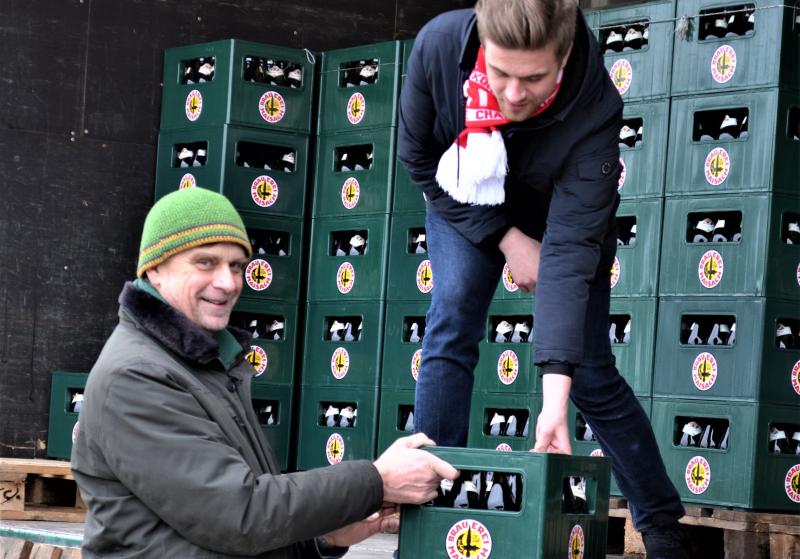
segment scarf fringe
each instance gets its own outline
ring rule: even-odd
[[[467,138],[466,147],[462,148],[455,141],[440,159],[436,175],[437,182],[454,200],[463,203],[492,206],[502,204],[505,200],[505,178],[508,170],[507,153],[501,133],[496,130],[490,133],[470,133]]]

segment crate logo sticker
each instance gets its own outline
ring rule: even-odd
[[[424,294],[430,293],[434,286],[434,283],[430,259],[425,259],[419,265],[416,274],[416,283],[420,292]]]
[[[259,98],[259,113],[264,120],[269,123],[277,123],[285,117],[286,107],[285,102],[282,96],[278,92],[272,91],[267,91]]]
[[[576,525],[572,528],[569,539],[568,559],[583,559],[585,546],[585,538],[583,530],[580,525]]]
[[[698,495],[704,493],[707,489],[710,483],[711,477],[711,469],[707,460],[701,456],[695,456],[688,462],[685,472],[685,479],[687,486],[692,493]]]
[[[340,380],[346,376],[349,370],[350,360],[348,351],[344,348],[340,347],[336,349],[332,355],[330,363],[331,374],[338,380]]]
[[[266,370],[268,363],[268,357],[264,349],[256,345],[252,345],[251,350],[246,356],[246,360],[255,368],[255,376],[257,377],[263,374]]]
[[[731,166],[730,158],[728,153],[724,148],[718,147],[711,150],[707,156],[704,166],[704,172],[707,182],[713,186],[717,186],[723,183],[729,175]]]
[[[711,72],[713,79],[717,82],[722,84],[726,83],[732,79],[735,73],[737,63],[737,59],[735,51],[730,45],[722,45],[714,53],[711,60]]]
[[[334,465],[340,463],[344,457],[345,449],[345,444],[343,438],[337,433],[333,433],[328,439],[326,445],[326,457],[329,464]]]
[[[350,96],[347,105],[347,117],[350,123],[354,125],[360,123],[363,119],[365,114],[366,108],[365,98],[362,94],[357,92]]]
[[[800,284],[800,265],[799,263],[797,268],[796,275],[796,279],[799,286]]]
[[[490,557],[492,546],[492,537],[485,525],[478,521],[471,519],[466,519],[456,522],[450,529],[446,537],[445,546],[448,559],[486,559]]]
[[[611,268],[610,275],[610,287],[613,289],[617,284],[620,278],[621,268],[619,259],[615,255],[614,261]]]
[[[344,262],[339,267],[337,273],[337,280],[336,278],[337,287],[340,293],[345,294],[349,293],[353,288],[355,281],[355,271],[352,265],[348,262]]]
[[[273,277],[272,269],[269,263],[262,259],[255,259],[248,264],[245,275],[248,286],[255,291],[262,291],[268,288],[271,284]]]
[[[698,355],[695,359],[692,366],[692,378],[697,390],[705,391],[711,388],[715,383],[717,377],[718,369],[717,360],[711,353],[703,352]]]
[[[506,350],[499,357],[497,365],[497,371],[500,381],[505,385],[511,385],[517,378],[519,370],[519,360],[517,354],[512,350]]]
[[[800,396],[800,361],[797,361],[794,366],[791,373],[791,383],[794,390]]]
[[[709,250],[702,255],[698,265],[698,278],[701,284],[706,288],[711,289],[716,287],[721,281],[724,271],[724,262],[720,253],[714,250]]]
[[[620,156],[619,161],[621,168],[621,172],[618,181],[617,189],[619,192],[622,188],[625,182],[627,174],[627,170],[626,165],[624,160]]]
[[[253,202],[257,205],[264,208],[272,206],[278,200],[279,190],[277,182],[272,178],[266,175],[262,175],[255,178],[251,184],[250,192]]]
[[[79,424],[79,420],[78,419],[73,427],[71,435],[71,439],[73,444],[75,443],[77,437],[80,430]]]
[[[512,450],[511,446],[507,443],[501,443],[496,447],[495,451],[505,452],[511,452]]]
[[[354,208],[358,203],[360,196],[360,185],[358,180],[353,177],[349,177],[343,184],[341,192],[341,201],[344,207],[349,210]]]
[[[507,291],[512,293],[517,291],[519,288],[514,282],[510,266],[506,263],[503,269],[502,278],[504,287]]]
[[[796,503],[800,503],[800,464],[796,464],[790,468],[785,477],[785,491],[790,500]]]
[[[190,173],[185,173],[181,178],[179,184],[179,190],[184,190],[184,189],[196,187],[197,184],[194,175]]]
[[[189,121],[193,122],[197,120],[201,115],[203,107],[203,101],[202,94],[197,89],[190,91],[185,100],[185,115]]]
[[[600,448],[593,450],[590,454],[591,457],[603,457],[604,455],[602,449],[598,449]]]
[[[412,355],[410,371],[411,369],[411,374],[415,382],[418,381],[419,372],[421,364],[421,359],[422,349],[417,349],[413,355]]]
[[[620,95],[626,94],[631,85],[633,77],[632,65],[625,59],[618,59],[612,66],[609,72],[611,78]]]

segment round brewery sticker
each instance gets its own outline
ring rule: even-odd
[[[245,276],[248,286],[255,291],[262,291],[268,288],[272,282],[273,274],[272,269],[269,263],[262,259],[255,259],[248,264],[245,272]]]
[[[251,351],[247,354],[246,359],[254,368],[256,372],[255,376],[257,377],[264,373],[268,364],[268,357],[264,349],[256,345],[251,345]]]
[[[615,256],[612,266],[610,274],[611,275],[610,280],[610,287],[613,289],[617,284],[620,278],[621,268],[619,259]]]
[[[272,178],[266,175],[262,175],[255,178],[251,184],[251,197],[254,203],[259,206],[264,208],[272,206],[278,199],[279,190],[277,182]]]
[[[791,383],[794,390],[800,396],[800,360],[794,366],[791,373]]]
[[[698,277],[701,284],[705,287],[710,289],[716,287],[721,281],[724,271],[724,262],[720,253],[714,250],[709,250],[702,255],[698,265]]]
[[[349,370],[350,361],[348,352],[345,348],[339,347],[333,353],[330,363],[331,372],[336,379],[340,380],[346,376]]]
[[[519,362],[517,354],[512,350],[507,350],[502,353],[498,359],[497,368],[498,377],[503,384],[508,385],[512,384],[517,378],[519,370]]]
[[[690,491],[695,494],[701,494],[706,491],[710,483],[711,477],[711,471],[710,466],[707,460],[701,456],[695,456],[689,462],[685,470],[685,481]]]
[[[197,90],[195,89],[190,91],[185,100],[185,114],[188,120],[192,122],[196,121],[201,116],[203,105],[203,101],[202,94]]]
[[[593,450],[590,454],[591,457],[603,457],[604,455],[602,449],[598,448],[598,449]]]
[[[713,54],[710,67],[712,76],[715,81],[719,83],[725,83],[732,79],[735,73],[737,61],[735,50],[730,45],[721,45]]]
[[[496,447],[496,451],[505,452],[511,452],[512,450],[511,446],[509,444],[505,443],[501,443]]]
[[[365,99],[363,95],[357,92],[350,96],[347,105],[347,117],[350,123],[355,125],[361,122],[364,117],[366,109]]]
[[[731,164],[730,158],[728,153],[724,148],[718,147],[711,150],[707,156],[704,166],[704,170],[705,177],[708,183],[714,186],[718,186],[726,180],[730,172]]]
[[[584,531],[580,525],[576,525],[572,528],[569,539],[568,559],[583,559],[584,555],[585,541]]]
[[[456,522],[450,529],[446,537],[445,544],[448,559],[485,559],[489,558],[492,547],[492,540],[490,532],[481,522],[470,519],[466,519]]]
[[[425,294],[430,293],[434,286],[434,282],[432,273],[431,260],[425,259],[419,265],[416,274],[416,283],[419,291]]]
[[[618,59],[612,66],[609,72],[611,78],[620,95],[626,94],[631,85],[633,76],[632,65],[625,59]]]
[[[516,292],[519,288],[514,282],[510,267],[507,262],[504,266],[502,274],[502,279],[504,287],[508,292]]]
[[[326,457],[330,465],[337,464],[341,462],[344,456],[345,450],[345,445],[342,437],[337,433],[333,433],[328,439],[326,445]]]
[[[796,503],[800,503],[800,464],[796,464],[790,468],[785,477],[785,491],[790,500]]]
[[[698,355],[695,359],[692,366],[692,376],[693,382],[698,390],[705,391],[711,388],[715,383],[718,371],[718,366],[715,358],[711,353],[703,352]]]
[[[189,173],[185,173],[181,178],[179,184],[179,190],[184,190],[184,189],[196,187],[196,180],[193,174]]]
[[[627,172],[625,161],[620,157],[619,160],[621,168],[620,176],[618,180],[618,184],[617,188],[619,192],[625,183]]]
[[[286,108],[285,102],[282,96],[278,93],[274,91],[267,91],[259,98],[259,113],[264,120],[270,123],[277,123],[285,116]]]
[[[349,293],[353,288],[355,280],[355,272],[353,266],[348,262],[344,262],[339,266],[337,273],[337,280],[336,278],[337,287],[340,293],[345,294]]]
[[[796,273],[796,279],[799,286],[800,284],[800,264],[799,262]]]
[[[411,374],[415,382],[418,381],[419,371],[421,364],[421,359],[422,349],[418,349],[412,356],[411,363]]]
[[[353,177],[349,177],[343,184],[341,192],[341,202],[346,209],[353,209],[358,203],[360,196],[360,185],[357,179]]]
[[[79,419],[75,424],[72,430],[71,437],[73,445],[74,444],[80,430],[79,423]]]

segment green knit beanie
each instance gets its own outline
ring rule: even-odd
[[[249,259],[252,255],[252,250],[243,221],[229,200],[222,195],[204,188],[195,187],[174,191],[160,199],[150,210],[145,220],[142,234],[137,272],[137,277],[141,278],[147,270],[158,265],[174,255],[197,246],[225,242],[241,245],[246,252]]]

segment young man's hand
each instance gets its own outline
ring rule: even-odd
[[[519,229],[512,226],[506,233],[498,246],[503,253],[510,268],[514,282],[523,292],[530,293],[535,291],[538,274],[541,243],[526,235]]]
[[[538,418],[536,428],[536,442],[532,451],[565,454],[571,454],[571,446],[568,427],[567,416],[569,394],[572,381],[571,377],[558,374],[546,374],[542,376],[543,384],[543,408]]]

